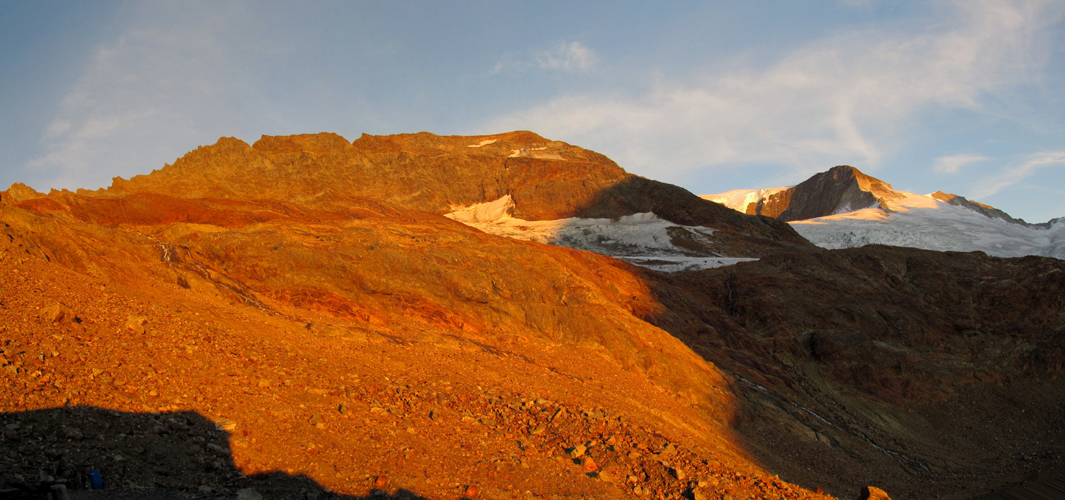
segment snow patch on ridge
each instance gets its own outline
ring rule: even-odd
[[[757,190],[742,189],[729,191],[722,193],[711,195],[700,195],[701,198],[723,205],[743,213],[748,213],[748,207],[752,205],[756,206],[762,200],[772,195],[788,189],[788,187],[777,187]]]
[[[495,143],[499,139],[487,139],[482,141],[477,144],[469,145],[466,147],[473,148],[478,148]]]
[[[1065,218],[1053,220],[1048,228],[1036,228],[988,217],[978,212],[941,201],[930,196],[899,192],[903,198],[883,203],[883,208],[869,208],[813,219],[789,222],[795,230],[817,246],[832,249],[857,247],[872,244],[880,244],[943,251],[982,251],[990,255],[1001,257],[1016,257],[1035,255],[1065,259]]]
[[[714,229],[680,225],[658,218],[654,213],[640,213],[622,217],[616,220],[605,218],[600,219],[574,218],[544,221],[529,221],[513,218],[514,201],[507,195],[495,201],[456,208],[445,216],[494,235],[589,251],[618,258],[640,266],[665,272],[674,272],[718,267],[756,259],[725,257],[697,252],[675,245],[673,240],[679,235],[691,243],[710,245]]]
[[[484,223],[510,219],[515,205],[510,195],[506,195],[492,202],[472,205],[468,207],[452,207],[453,211],[445,216],[457,221],[468,224],[479,223]]]
[[[546,149],[546,147],[531,148],[525,148],[512,150],[508,158],[529,157],[538,159],[559,160],[565,160],[565,158],[556,153],[546,153],[538,152]]]

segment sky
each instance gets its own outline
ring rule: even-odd
[[[792,185],[835,165],[850,164],[905,191],[925,194],[942,190],[990,204],[1033,223],[1065,216],[1065,0],[817,0],[672,2],[350,1],[118,1],[0,0],[0,187],[20,181],[38,190],[109,187],[112,178],[146,174],[226,135],[251,143],[263,136],[331,131],[346,137],[426,131],[444,135],[482,135],[522,129],[603,153],[630,172],[681,186],[697,194]]]

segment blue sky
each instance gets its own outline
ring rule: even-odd
[[[22,181],[39,190],[107,187],[113,177],[147,173],[225,135],[253,142],[262,135],[333,131],[353,140],[360,135],[428,131],[440,134],[484,134],[523,129],[604,153],[632,173],[681,185],[696,193],[791,185],[840,163],[853,165],[906,191],[925,193],[943,189],[987,203],[1035,223],[1065,214],[1065,2],[988,0],[927,1],[823,0],[684,2],[509,2],[505,1],[285,2],[82,2],[0,0],[0,186]]]

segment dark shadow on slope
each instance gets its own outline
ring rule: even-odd
[[[1065,335],[1065,262],[1047,258],[997,259],[978,253],[961,254],[877,246],[856,249],[781,253],[731,267],[671,275],[646,272],[643,278],[665,311],[645,319],[676,336],[697,353],[733,375],[738,405],[733,426],[742,445],[763,464],[787,481],[811,488],[819,486],[842,498],[853,496],[862,486],[879,486],[896,498],[972,498],[1016,485],[1038,472],[1065,473],[1065,416],[1059,411],[1065,388],[1061,356]]]
[[[212,499],[257,498],[256,493],[264,499],[418,499],[423,497],[406,490],[370,491],[371,485],[363,486],[370,494],[366,497],[348,496],[331,492],[308,477],[277,472],[245,476],[235,467],[230,448],[230,434],[197,412],[151,413],[129,413],[84,406],[0,413],[0,499],[49,498],[50,486],[64,484],[71,499]],[[91,489],[91,469],[98,470],[106,489]]]
[[[677,224],[689,226],[703,226],[716,229],[713,239],[715,248],[722,256],[739,257],[759,257],[773,252],[791,248],[813,248],[811,244],[787,224],[768,217],[746,215],[718,204],[702,199],[681,187],[636,176],[631,176],[599,192],[573,215],[586,218],[617,218],[638,213],[652,212],[660,218]]]

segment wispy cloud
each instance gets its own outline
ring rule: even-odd
[[[904,123],[920,112],[937,107],[981,110],[987,93],[1017,81],[1038,68],[1040,61],[1031,55],[1041,29],[1062,15],[1061,3],[983,0],[953,3],[954,18],[923,30],[898,32],[869,29],[840,33],[798,48],[766,68],[741,67],[679,79],[664,76],[643,94],[573,94],[495,119],[482,128],[494,130],[525,129],[606,151],[626,168],[663,179],[697,168],[743,164],[779,164],[805,174],[842,162],[875,169],[905,137]]]
[[[507,55],[494,66],[493,73],[517,70],[528,70],[533,69],[572,72],[585,72],[594,68],[598,63],[598,55],[590,48],[579,42],[558,42],[549,48],[533,51],[526,56],[518,57]]]
[[[986,179],[979,183],[974,194],[974,198],[979,199],[985,198],[995,194],[1009,187],[1017,184],[1041,169],[1054,166],[1065,167],[1065,151],[1046,151],[1027,156],[1025,160],[1004,170],[1000,174]]]
[[[589,48],[578,42],[560,43],[555,47],[549,50],[538,51],[535,55],[536,62],[541,69],[548,69],[570,71],[585,71],[595,67],[597,55]]]
[[[987,156],[968,154],[943,156],[936,158],[933,168],[934,171],[941,173],[955,174],[964,166],[971,163],[989,160]]]

